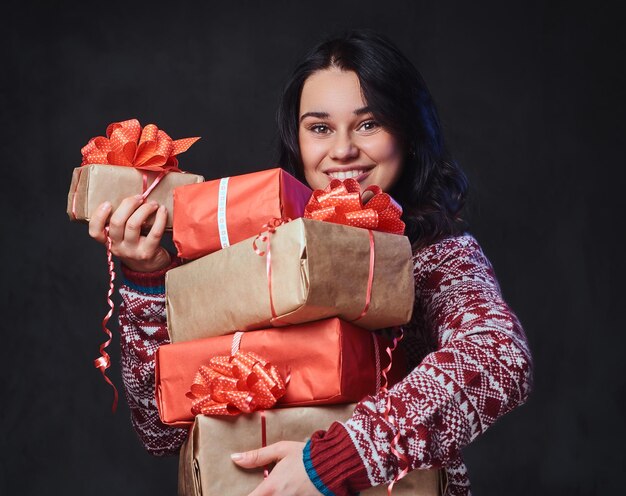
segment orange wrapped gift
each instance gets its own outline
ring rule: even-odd
[[[305,206],[313,191],[280,168],[268,170],[210,181],[200,184],[190,185],[176,189],[174,193],[173,239],[180,257],[186,259],[195,259],[248,238],[260,232],[263,225],[272,219],[293,219],[302,217]]]
[[[389,364],[386,350],[389,340],[337,318],[333,318],[306,324],[290,326],[288,330],[281,328],[273,328],[160,346],[156,356],[156,399],[161,419],[164,423],[172,425],[188,425],[193,422],[192,399],[187,395],[200,367],[216,356],[231,355],[234,335],[241,339],[239,346],[241,351],[252,352],[270,362],[287,381],[286,392],[277,402],[276,407],[336,404],[360,401],[364,397],[375,392],[380,384],[381,370]],[[392,385],[405,375],[405,362],[401,353],[394,352],[393,365],[388,377]]]

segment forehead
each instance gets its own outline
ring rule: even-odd
[[[299,114],[310,112],[325,112],[331,115],[345,113],[351,113],[355,110],[366,106],[361,91],[360,83],[357,74],[351,71],[343,71],[337,68],[329,68],[314,73],[306,79],[301,93]]]

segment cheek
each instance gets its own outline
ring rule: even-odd
[[[299,143],[301,157],[304,165],[305,171],[308,169],[312,171],[319,165],[326,155],[327,150],[325,144],[319,140],[303,138],[300,138]]]
[[[378,163],[382,163],[390,165],[401,162],[402,152],[401,148],[397,143],[395,139],[388,135],[382,136],[379,139],[373,140],[367,143],[367,148],[363,150],[375,161]]]

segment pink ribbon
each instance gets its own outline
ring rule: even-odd
[[[259,233],[253,241],[253,248],[256,254],[260,256],[266,256],[266,273],[268,284],[270,307],[273,319],[278,320],[278,317],[275,308],[273,299],[272,282],[271,249],[270,241],[271,235],[275,233],[277,227],[291,221],[289,218],[283,219],[274,218],[262,226],[263,231]],[[265,244],[265,251],[261,250],[257,244],[257,240]]]
[[[114,390],[114,398],[112,406],[112,413],[116,412],[118,401],[118,391],[114,384],[106,374],[106,370],[110,367],[110,356],[105,350],[112,341],[112,333],[107,326],[108,322],[114,311],[114,305],[111,297],[114,291],[114,283],[115,277],[114,264],[111,251],[111,239],[109,233],[109,226],[105,227],[106,245],[107,260],[109,276],[109,289],[107,295],[107,302],[109,306],[109,310],[103,319],[101,324],[103,331],[109,338],[99,346],[100,357],[94,360],[94,366],[101,371],[104,379]]]
[[[105,137],[100,136],[92,138],[81,150],[83,158],[81,167],[90,164],[99,164],[132,167],[142,171],[142,200],[144,201],[168,172],[179,171],[177,155],[186,151],[200,138],[196,137],[172,140],[169,135],[152,123],[142,128],[137,118],[110,124],[107,128]],[[114,305],[111,299],[114,289],[115,273],[111,250],[111,241],[108,225],[105,229],[107,259],[109,276],[109,290],[107,294],[107,302],[109,309],[102,321],[102,330],[109,338],[99,346],[100,355],[94,362],[94,366],[100,370],[105,380],[114,390],[114,398],[111,411],[115,412],[118,404],[118,390],[105,373],[110,366],[110,357],[106,351],[112,340],[112,333],[107,326],[114,310]],[[76,193],[82,168],[78,175],[72,201],[72,216],[76,220]],[[149,187],[147,171],[160,172]]]
[[[386,347],[386,352],[389,357],[389,365],[382,370],[382,384],[379,393],[387,395],[383,415],[384,419],[393,427],[396,427],[395,417],[390,420],[389,415],[391,408],[391,402],[387,387],[388,385],[388,379],[387,375],[392,366],[392,354],[403,337],[403,330],[398,326],[399,334],[393,338],[393,342],[391,346]],[[390,444],[390,450],[397,459],[399,467],[405,465],[390,483],[387,492],[388,496],[392,495],[393,486],[408,474],[409,470],[409,462],[407,457],[398,451],[396,447],[400,437],[399,427]]]

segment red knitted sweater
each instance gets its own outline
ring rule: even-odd
[[[390,482],[399,470],[397,458],[390,452],[391,441],[399,428],[400,436],[396,447],[408,460],[410,468],[444,467],[448,476],[447,496],[470,495],[469,479],[461,457],[461,449],[489,427],[496,419],[526,401],[531,385],[531,359],[524,333],[517,319],[503,299],[491,265],[473,237],[466,235],[446,239],[417,251],[414,255],[414,266],[416,301],[413,321],[404,328],[406,338],[402,342],[415,369],[384,396],[368,397],[359,403],[351,419],[344,423],[335,423],[327,430],[314,433],[304,455],[317,478],[316,485],[324,494],[349,495],[371,486]],[[154,355],[157,347],[168,342],[165,320],[164,295],[164,273],[179,263],[175,260],[170,267],[157,273],[142,274],[123,268],[125,280],[120,290],[123,300],[120,316],[123,378],[135,428],[146,448],[155,455],[175,454],[186,437],[187,430],[165,426],[160,422],[154,397]],[[389,398],[394,424],[387,423],[381,414]]]

